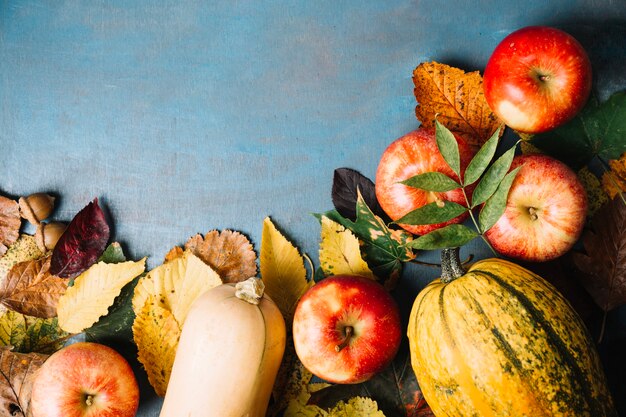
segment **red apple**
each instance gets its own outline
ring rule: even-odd
[[[37,372],[33,384],[31,400],[31,412],[34,417],[132,417],[136,415],[139,401],[139,389],[133,372],[127,361],[115,350],[102,344],[83,342],[79,342],[60,349],[48,358]]]
[[[440,172],[458,181],[457,177],[445,161],[438,149],[435,136],[435,131],[431,129],[421,128],[407,134],[391,143],[383,153],[377,169],[375,186],[376,196],[381,207],[390,218],[395,221],[412,211],[432,202],[443,201],[451,201],[463,205],[467,205],[462,190],[458,189],[442,193],[425,191],[404,185],[400,182],[419,174],[430,172]],[[417,225],[399,224],[402,228],[416,235],[422,235],[449,224],[461,222],[468,216],[464,215],[444,223],[425,225]],[[463,170],[473,155],[471,148],[461,139],[456,136]]]
[[[566,253],[579,238],[586,220],[587,206],[587,198],[585,189],[576,175],[569,167],[554,158],[544,155],[523,155],[514,158],[511,169],[521,166],[509,192],[505,212],[492,228],[485,233],[487,239],[497,252],[509,257],[530,261],[539,262],[554,259]]]
[[[555,28],[539,26],[530,26],[515,31],[502,40],[495,49],[486,66],[483,78],[483,87],[486,100],[493,112],[511,128],[520,132],[537,133],[553,129],[571,119],[582,109],[590,94],[592,79],[591,65],[587,54],[579,42],[570,35]]]
[[[397,352],[401,341],[402,331],[400,316],[397,304],[383,286],[371,279],[358,276],[338,275],[325,278],[308,290],[302,297],[297,306],[293,321],[293,335],[296,354],[306,368],[315,375],[329,382],[346,384],[366,381],[389,364]]]

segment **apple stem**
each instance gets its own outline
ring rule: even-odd
[[[465,270],[460,259],[460,255],[459,246],[454,248],[446,248],[442,249],[441,254],[441,262],[442,268],[441,281],[444,283],[448,283],[464,275],[465,274]]]
[[[92,406],[93,404],[93,396],[90,394],[88,394],[85,399],[85,404],[88,406]]]
[[[530,217],[531,220],[534,221],[538,220],[537,209],[533,207],[529,207],[528,210]]]
[[[340,344],[336,345],[335,348],[336,352],[339,352],[349,344],[350,340],[353,335],[354,329],[352,326],[347,326],[344,328],[344,332],[345,336],[343,340]]]

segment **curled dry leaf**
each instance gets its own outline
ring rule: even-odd
[[[141,260],[136,262],[130,261],[112,264],[101,262],[91,267],[76,278],[73,286],[68,288],[64,295],[59,299],[57,312],[59,323],[62,329],[70,333],[77,333],[82,331],[97,322],[99,318],[107,314],[108,310],[123,287],[145,271],[145,257]]]
[[[162,307],[154,295],[150,295],[137,315],[132,328],[136,345],[138,349],[138,360],[145,368],[149,381],[158,396],[165,395],[175,357],[176,350],[181,332],[181,328],[171,312],[167,309]]]
[[[599,210],[593,217],[591,221],[592,230],[587,230],[583,235],[582,240],[586,253],[576,253],[572,255],[574,263],[579,270],[583,272],[580,281],[593,298],[597,305],[605,311],[609,311],[621,305],[626,303],[626,206],[621,199],[615,198]]]
[[[54,275],[65,278],[74,278],[94,264],[105,250],[110,234],[109,226],[96,198],[78,213],[72,220],[54,248],[51,261],[50,272]]]
[[[626,153],[624,153],[617,159],[613,160],[609,160],[609,164],[610,170],[604,173],[602,177],[602,187],[612,200],[617,194],[626,192]]]
[[[269,217],[264,219],[263,226],[260,256],[260,264],[261,276],[265,285],[265,291],[278,306],[288,327],[291,325],[295,308],[301,296],[313,285],[312,281],[307,280],[303,259],[296,248],[279,232]]]
[[[16,241],[7,251],[4,256],[0,257],[0,283],[6,278],[10,270],[18,263],[41,258],[44,255],[38,247],[34,237],[26,234],[21,234]]]
[[[319,254],[320,264],[325,276],[345,274],[350,275],[358,275],[370,278],[375,278],[367,264],[362,258],[360,250],[360,242],[354,234],[343,226],[325,216],[321,216],[321,238]]]
[[[417,66],[413,72],[414,94],[418,103],[416,110],[416,116],[424,126],[434,126],[435,118],[448,128],[463,137],[470,146],[478,148],[493,135],[496,130],[502,123],[490,109],[484,97],[482,82],[482,78],[477,71],[466,73],[460,69],[435,62],[427,62]]]
[[[65,293],[67,286],[67,280],[51,275],[49,271],[50,256],[43,258],[22,262],[13,266],[5,280],[0,283],[0,302],[7,307],[19,313],[41,318],[51,318],[57,316],[57,306],[59,298]]]
[[[216,230],[211,230],[204,237],[198,234],[189,239],[185,245],[185,249],[190,251],[217,272],[224,283],[233,283],[244,281],[249,278],[256,276],[257,272],[256,261],[256,254],[252,246],[247,237],[237,231],[227,230],[220,232]]]
[[[19,205],[16,201],[0,195],[0,256],[5,254],[9,246],[10,246],[19,238],[19,230],[21,226],[21,219],[19,209]]]
[[[173,248],[165,255],[164,262],[165,263],[172,261],[179,258],[183,256],[184,252],[184,251],[181,247],[177,246]]]
[[[36,372],[49,356],[36,353],[23,354],[11,352],[9,348],[0,348],[0,415],[7,416],[30,416],[29,410],[32,386]]]

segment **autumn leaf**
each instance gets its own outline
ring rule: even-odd
[[[110,229],[103,212],[98,204],[98,199],[96,198],[75,215],[65,231],[61,236],[53,250],[51,261],[50,272],[54,275],[65,278],[74,278],[93,265],[105,250],[110,234]]]
[[[313,282],[307,279],[303,259],[296,248],[279,232],[268,216],[264,219],[260,255],[260,266],[261,276],[265,285],[265,291],[278,306],[288,327],[291,324],[295,308],[301,296],[312,286]]]
[[[425,126],[434,127],[435,118],[449,129],[460,135],[472,147],[478,148],[487,141],[502,123],[490,109],[484,97],[482,79],[478,71],[467,73],[460,69],[435,62],[427,62],[417,66],[413,72],[414,92],[418,104],[416,108],[416,115],[419,121]]]
[[[36,372],[49,356],[36,353],[23,354],[13,352],[6,348],[0,348],[0,415],[7,416],[20,416],[25,417],[30,415],[29,411],[32,386]]]
[[[374,214],[386,220],[390,220],[379,204],[375,192],[375,185],[371,180],[355,170],[348,168],[339,168],[334,171],[332,190],[331,194],[334,207],[342,216],[352,221],[356,221],[356,209],[359,191],[365,202]]]
[[[0,283],[0,302],[8,308],[26,315],[43,318],[51,318],[57,316],[57,306],[59,298],[65,293],[67,286],[67,280],[51,275],[49,271],[50,256],[43,258],[22,262],[13,266],[5,280]]]
[[[143,273],[145,266],[145,257],[141,260],[136,262],[130,261],[113,264],[101,262],[92,266],[76,278],[73,286],[68,288],[65,294],[60,298],[57,309],[59,322],[62,329],[70,333],[78,333],[94,324],[103,316],[107,314],[109,308],[120,293],[122,288],[136,277]]]
[[[276,416],[281,415],[285,417],[288,415],[284,411],[292,401],[297,401],[300,399],[302,392],[307,391],[307,387],[312,377],[312,373],[306,369],[298,358],[295,349],[291,332],[288,331],[288,337],[282,361],[273,388],[273,395],[274,401],[268,409],[268,416]],[[309,401],[307,397],[303,404]]]
[[[369,398],[359,397],[355,397],[345,402],[341,401],[332,409],[330,411],[328,415],[330,417],[360,417],[364,416],[373,417],[386,417],[382,412],[378,410],[378,406],[376,402]]]
[[[591,172],[589,168],[586,166],[577,171],[577,175],[587,194],[588,206],[587,214],[589,218],[594,215],[603,205],[609,201],[609,198],[597,176]]]
[[[139,314],[150,296],[154,296],[161,306],[173,313],[175,320],[182,326],[191,305],[202,293],[223,283],[215,271],[191,252],[186,251],[182,257],[173,260],[153,269],[140,279],[134,291],[132,303],[135,314]]]
[[[148,376],[148,380],[155,391],[161,397],[165,395],[170,376],[181,331],[181,327],[169,310],[161,306],[154,295],[150,295],[137,315],[132,327],[135,341],[138,349],[138,360],[144,367]]]
[[[41,258],[44,255],[37,245],[34,237],[26,234],[21,234],[15,242],[15,243],[10,246],[4,256],[0,257],[0,284],[6,278],[11,268],[18,263]]]
[[[325,216],[321,217],[321,238],[319,254],[320,265],[324,272],[325,276],[346,274],[349,275],[359,275],[371,278],[374,278],[373,274],[366,262],[362,259],[360,251],[360,243],[356,236],[349,230]]]
[[[326,409],[341,401],[346,401],[356,396],[368,397],[375,401],[380,409],[387,415],[392,416],[415,417],[435,417],[431,410],[426,404],[411,366],[408,340],[404,339],[399,351],[389,366],[369,380],[359,384],[336,384],[323,389],[312,394],[309,403]]]
[[[181,247],[177,246],[176,246],[170,250],[165,256],[164,259],[164,263],[170,262],[183,256],[184,252],[184,251]]]
[[[606,312],[626,303],[626,206],[621,199],[615,198],[599,210],[591,220],[591,229],[584,232],[582,239],[585,253],[574,253],[572,257],[575,265],[582,273],[581,282],[597,304],[601,308]]]
[[[0,256],[4,255],[9,247],[19,238],[19,230],[21,226],[21,219],[19,211],[19,205],[16,201],[0,195]]]
[[[404,263],[416,257],[413,251],[407,248],[407,243],[412,239],[412,235],[402,230],[395,230],[388,227],[383,219],[373,213],[359,193],[357,200],[357,216],[354,222],[342,216],[335,210],[330,211],[316,216],[320,219],[322,215],[340,224],[353,233],[362,243],[361,251],[365,260],[375,276],[381,281],[387,289],[393,289],[399,279]]]
[[[217,272],[224,283],[236,283],[257,275],[256,260],[256,254],[252,246],[247,237],[237,231],[227,230],[220,232],[216,230],[212,230],[203,237],[199,234],[191,237],[185,245],[185,249],[190,251]]]
[[[626,151],[617,159],[609,160],[608,165],[609,163],[610,170],[602,174],[602,187],[612,200],[617,195],[621,193],[626,193]]]
[[[67,333],[60,329],[57,318],[42,319],[28,316],[10,310],[0,313],[0,346],[12,347],[13,351],[25,353],[35,352],[42,353],[51,353],[59,349],[64,343]]]

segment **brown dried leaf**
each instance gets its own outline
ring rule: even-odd
[[[424,126],[434,126],[435,118],[449,129],[455,132],[465,139],[467,143],[473,147],[478,148],[491,136],[502,123],[490,109],[484,97],[482,82],[482,78],[478,71],[467,73],[460,69],[435,62],[427,62],[417,66],[413,72],[414,94],[418,103],[416,107],[416,116]]]
[[[621,199],[616,198],[601,208],[593,217],[591,221],[592,230],[585,231],[582,240],[586,253],[574,253],[572,257],[575,264],[579,270],[583,272],[581,276],[581,282],[597,304],[605,311],[609,311],[621,305],[626,303],[626,206]]]
[[[0,256],[5,254],[9,246],[11,246],[18,238],[21,225],[21,219],[19,211],[19,204],[15,201],[6,197],[0,196]]]
[[[11,352],[9,348],[0,348],[0,415],[5,416],[20,416],[24,417],[30,415],[29,411],[31,392],[33,380],[36,372],[49,356],[36,353],[23,354]]]
[[[164,263],[167,263],[182,257],[184,253],[184,251],[181,247],[177,246],[176,246],[170,250],[165,256],[164,261]]]
[[[21,234],[16,241],[10,246],[5,255],[0,257],[0,282],[4,280],[7,276],[12,267],[18,263],[41,258],[44,255],[36,244],[36,240],[33,235]]]
[[[51,318],[56,316],[58,300],[65,292],[68,281],[50,274],[49,270],[50,264],[50,256],[44,258],[22,262],[17,264],[12,268],[4,281],[0,283],[0,302],[7,307],[19,313],[41,318]]]
[[[614,198],[618,193],[626,192],[626,153],[623,153],[618,160],[609,160],[610,171],[604,173],[602,177],[602,186],[610,198]]]
[[[203,237],[198,234],[189,239],[185,245],[185,249],[190,251],[217,272],[224,283],[234,283],[242,281],[257,275],[256,258],[256,254],[252,246],[247,237],[237,231],[225,230],[220,233],[218,230],[212,230]]]

